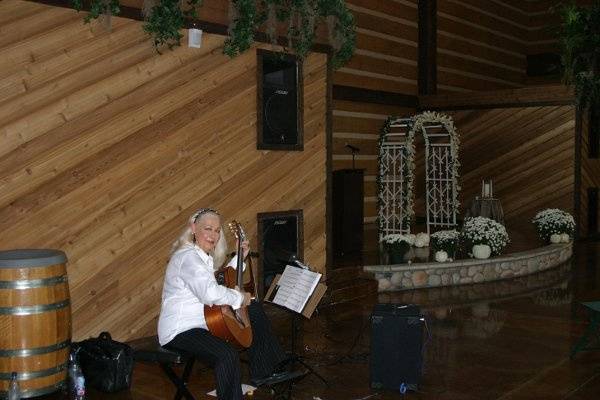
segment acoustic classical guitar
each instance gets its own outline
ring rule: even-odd
[[[212,334],[231,343],[244,347],[249,347],[252,342],[252,331],[249,317],[247,307],[243,306],[236,310],[227,305],[216,305],[210,306],[204,305],[204,311],[205,319],[209,330]],[[238,241],[237,256],[238,254],[235,275],[235,279],[230,278],[233,274],[229,273],[225,273],[225,285],[231,288],[237,287],[242,289],[243,285],[243,255],[242,242],[246,240],[246,236],[242,227],[235,219],[229,226]]]

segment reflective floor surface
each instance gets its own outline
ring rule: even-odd
[[[570,350],[587,325],[587,314],[579,302],[600,300],[600,242],[577,244],[572,262],[544,273],[498,282],[436,289],[389,293],[323,309],[303,324],[302,350],[304,361],[328,381],[327,387],[314,375],[309,375],[293,387],[292,398],[302,400],[424,399],[600,399],[600,351],[579,352],[571,361]],[[401,394],[399,390],[375,390],[370,388],[369,367],[371,328],[370,316],[376,303],[410,303],[419,305],[426,320],[421,381],[416,390]],[[176,391],[157,366],[140,364],[135,367],[132,389],[128,392],[108,395],[91,391],[88,399],[171,399]],[[207,399],[206,392],[214,388],[211,369],[200,368],[194,372],[190,389],[200,399]],[[268,306],[277,331],[289,347],[290,328],[288,314]],[[273,398],[271,391],[261,388],[254,392],[253,398],[259,400]]]

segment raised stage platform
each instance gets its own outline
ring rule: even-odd
[[[567,261],[572,255],[573,243],[554,244],[529,250],[507,254],[482,260],[476,259],[464,259],[451,262],[426,262],[386,265],[369,265],[362,267],[365,272],[373,273],[378,285],[379,292],[431,287],[438,287],[486,282],[517,277],[553,268]]]

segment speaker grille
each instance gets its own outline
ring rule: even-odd
[[[416,389],[421,374],[422,358],[423,317],[421,315],[419,307],[414,305],[394,304],[376,304],[371,317],[371,346],[370,369],[370,382],[372,388],[381,389],[399,390],[402,384],[411,389]]]

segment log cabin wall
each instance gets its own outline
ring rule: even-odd
[[[528,43],[528,15],[519,8],[502,2],[469,0],[437,0],[437,64],[438,94],[472,91],[486,91],[498,89],[518,88],[522,86],[526,75],[526,58]]]
[[[375,252],[378,246],[377,221],[377,198],[376,177],[378,169],[378,146],[379,132],[385,121],[391,115],[405,116],[414,114],[415,107],[389,106],[372,103],[363,103],[354,101],[334,100],[333,105],[333,130],[332,163],[333,170],[347,169],[352,168],[352,159],[351,152],[345,146],[349,144],[360,149],[355,159],[355,168],[364,170],[364,207],[363,211],[364,225],[364,236],[363,251],[367,253]]]
[[[256,53],[253,49],[232,60],[222,54],[223,36],[205,34],[201,50],[183,46],[158,56],[139,22],[113,17],[113,32],[108,34],[100,24],[83,25],[81,12],[16,0],[0,2],[0,184],[0,241],[2,248],[57,248],[67,252],[75,341],[108,330],[120,341],[155,334],[163,277],[171,246],[189,217],[198,207],[209,206],[219,209],[227,219],[236,217],[247,229],[252,243],[256,246],[256,214],[260,212],[304,209],[304,252],[306,261],[324,272],[325,260],[327,55],[314,53],[304,62],[304,151],[256,151]]]
[[[505,222],[513,241],[537,237],[531,220],[538,211],[545,208],[561,208],[575,215],[575,142],[576,114],[572,94],[562,86],[531,88],[464,95],[424,96],[421,100],[421,104],[452,116],[460,136],[459,159],[461,163],[460,175],[461,195],[461,217],[470,200],[481,193],[481,179],[493,179],[494,196],[501,200],[505,216]]]
[[[416,0],[349,0],[345,3],[354,15],[357,28],[357,39],[356,50],[350,62],[333,73],[334,92],[333,113],[333,123],[332,170],[352,168],[351,153],[344,145],[349,144],[359,148],[360,152],[356,158],[356,168],[365,169],[364,180],[364,252],[374,252],[377,247],[377,229],[376,220],[377,210],[375,177],[377,172],[377,143],[380,128],[389,115],[406,116],[413,115],[416,108],[416,97],[413,106],[408,105],[410,98],[405,105],[390,101],[387,105],[369,100],[368,95],[378,92],[388,94],[401,94],[407,97],[416,96],[418,89],[417,72],[418,50],[418,8]],[[348,88],[364,89],[365,95],[358,94],[351,98],[336,95]]]

